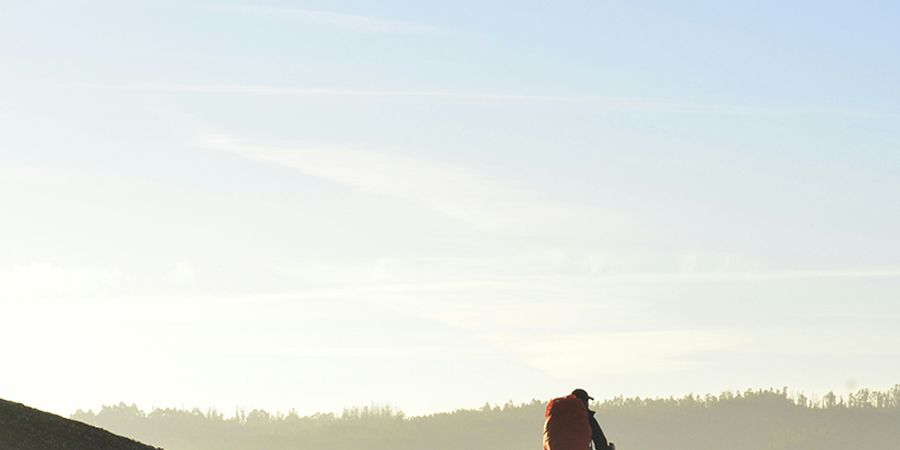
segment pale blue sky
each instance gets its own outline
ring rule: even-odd
[[[668,395],[784,385],[813,394],[855,385],[883,387],[900,382],[900,233],[900,59],[900,7],[890,2],[745,2],[558,2],[523,7],[520,2],[6,1],[0,1],[0,333],[5,361],[20,370],[0,372],[0,396],[63,413],[123,400],[149,406],[251,407],[312,412],[385,401],[413,413],[550,397],[580,384],[599,398],[617,395]]]

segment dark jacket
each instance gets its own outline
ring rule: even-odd
[[[588,410],[588,414],[592,435],[592,439],[594,446],[594,450],[607,450],[609,446],[607,439],[594,415],[596,411]]]

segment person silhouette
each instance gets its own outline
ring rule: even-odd
[[[594,399],[583,389],[574,389],[571,395],[583,401],[586,409],[587,409],[589,422],[591,429],[591,439],[595,450],[615,450],[615,444],[608,441],[595,416],[595,411],[591,410],[589,405],[589,401]]]
[[[609,442],[595,417],[595,412],[589,408],[589,401],[594,399],[585,390],[580,388],[572,391],[570,395],[553,399],[548,404],[545,411],[545,419],[543,437],[543,450],[588,450],[593,443],[594,450],[615,450],[615,444]]]

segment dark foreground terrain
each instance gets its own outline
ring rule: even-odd
[[[25,406],[25,405],[0,399],[0,449],[5,450],[156,450],[158,449],[121,436],[116,435],[102,429]]]

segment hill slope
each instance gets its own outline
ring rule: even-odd
[[[24,405],[0,399],[0,449],[8,450],[158,450],[158,449],[86,424],[28,407]]]

